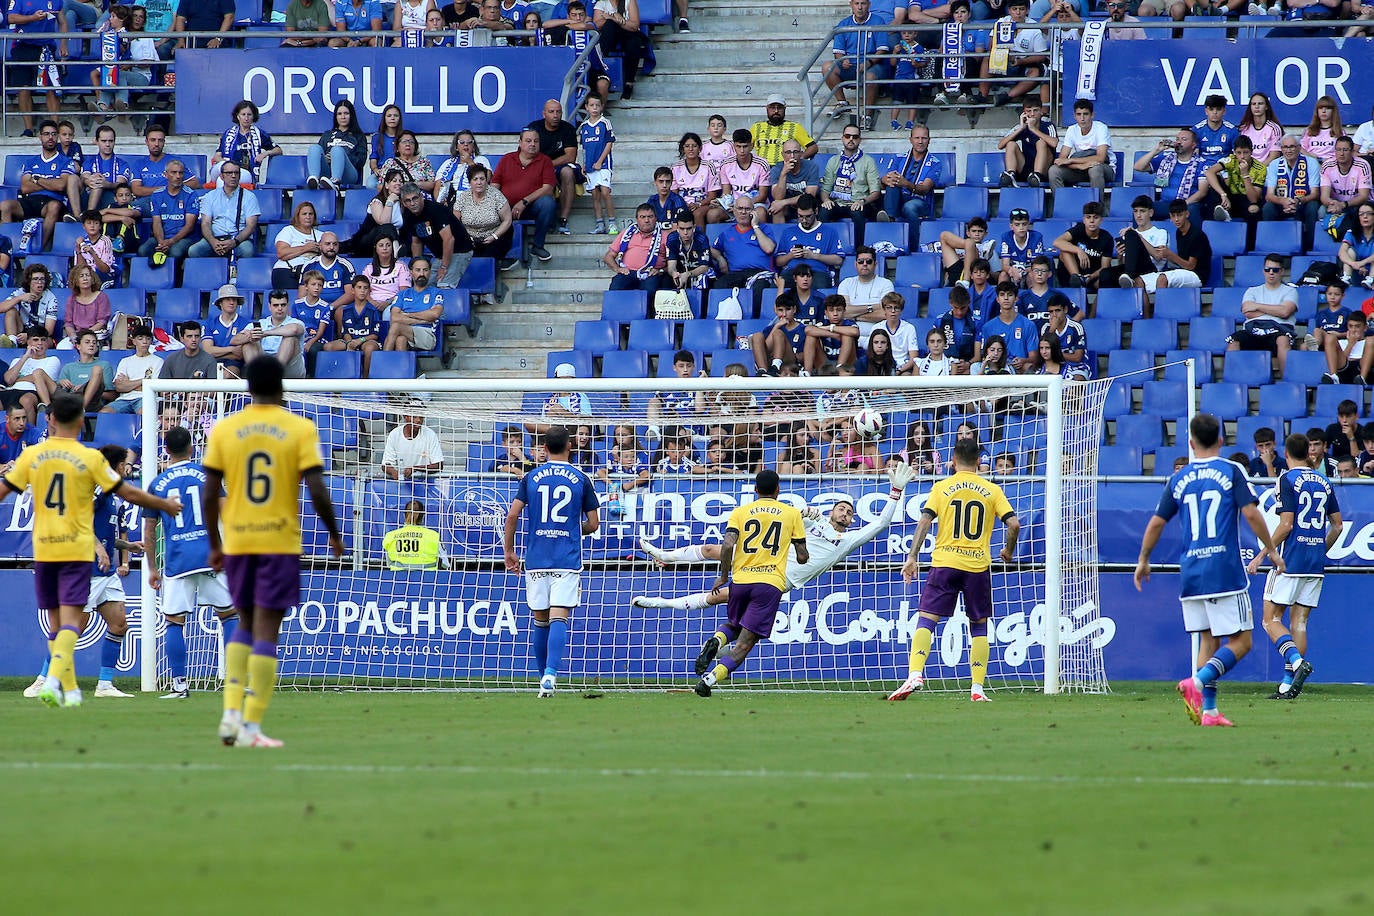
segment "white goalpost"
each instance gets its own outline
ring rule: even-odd
[[[504,571],[500,532],[519,479],[500,437],[535,457],[538,429],[555,422],[568,426],[587,448],[573,457],[592,477],[602,498],[602,528],[587,543],[581,606],[575,611],[562,685],[575,689],[690,689],[695,653],[725,614],[725,607],[636,607],[634,597],[667,598],[706,592],[718,571],[713,560],[660,565],[645,551],[718,544],[730,509],[752,498],[753,470],[766,465],[782,472],[782,498],[813,512],[822,534],[836,533],[829,513],[842,500],[854,504],[853,524],[873,536],[830,570],[785,595],[773,630],[730,683],[744,689],[884,691],[903,679],[922,581],[906,585],[899,572],[930,486],[945,476],[955,439],[972,435],[983,445],[989,476],[1004,488],[1022,523],[1022,536],[1012,564],[993,563],[994,609],[988,681],[990,689],[1101,692],[1108,690],[1099,639],[1095,477],[1108,381],[1074,382],[1043,376],[766,378],[736,377],[700,379],[462,379],[287,381],[287,405],[320,427],[327,481],[348,546],[342,561],[328,557],[322,528],[302,490],[303,599],[286,617],[279,649],[282,686],[375,689],[510,689],[534,684],[522,577]],[[242,381],[147,380],[142,413],[143,483],[150,483],[163,462],[162,434],[178,424],[191,430],[198,459],[212,423],[247,403]],[[425,525],[439,532],[448,562],[440,570],[391,570],[382,540],[418,504]],[[443,452],[443,470],[409,476],[382,467],[387,437],[409,415],[437,433]],[[927,690],[965,689],[968,678],[968,622],[960,611],[941,627],[927,667]],[[210,609],[201,607],[185,627],[193,687],[214,688],[222,671],[218,627]],[[145,600],[140,663],[144,691],[168,683],[158,599]],[[888,460],[907,460],[918,473],[894,506],[884,470]],[[861,407],[882,415],[882,432],[866,439],[851,420]],[[580,415],[574,420],[550,418],[547,404],[560,399]],[[720,463],[689,472],[686,460]],[[1003,542],[999,525],[992,544],[994,559]],[[927,562],[933,534],[921,550]]]

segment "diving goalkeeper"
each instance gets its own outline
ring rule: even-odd
[[[877,519],[861,529],[850,531],[855,514],[854,502],[846,497],[835,504],[826,518],[812,508],[802,512],[807,519],[807,542],[811,552],[809,561],[800,565],[790,554],[786,572],[787,591],[798,588],[817,578],[860,547],[869,542],[890,525],[900,503],[903,491],[914,475],[910,465],[894,462],[887,471],[891,486],[887,503]],[[644,608],[698,609],[726,603],[729,596],[729,585],[709,592],[701,592],[673,598],[638,596],[631,601],[634,606]],[[718,544],[692,545],[662,551],[641,537],[640,546],[654,561],[664,566],[679,563],[719,561],[721,548]]]

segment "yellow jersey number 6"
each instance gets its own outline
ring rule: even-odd
[[[250,453],[247,462],[247,470],[246,493],[247,499],[254,504],[264,504],[270,501],[272,496],[272,457],[269,453],[262,451]]]

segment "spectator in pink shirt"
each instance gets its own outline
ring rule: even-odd
[[[75,346],[79,331],[93,330],[102,346],[107,342],[112,309],[110,300],[97,283],[95,271],[85,264],[79,264],[69,272],[68,283],[70,293],[66,302],[64,318],[64,341],[58,349],[68,349]]]

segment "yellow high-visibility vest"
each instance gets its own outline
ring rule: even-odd
[[[420,525],[405,525],[384,535],[383,546],[391,570],[438,570],[441,550],[440,536],[437,531]]]

